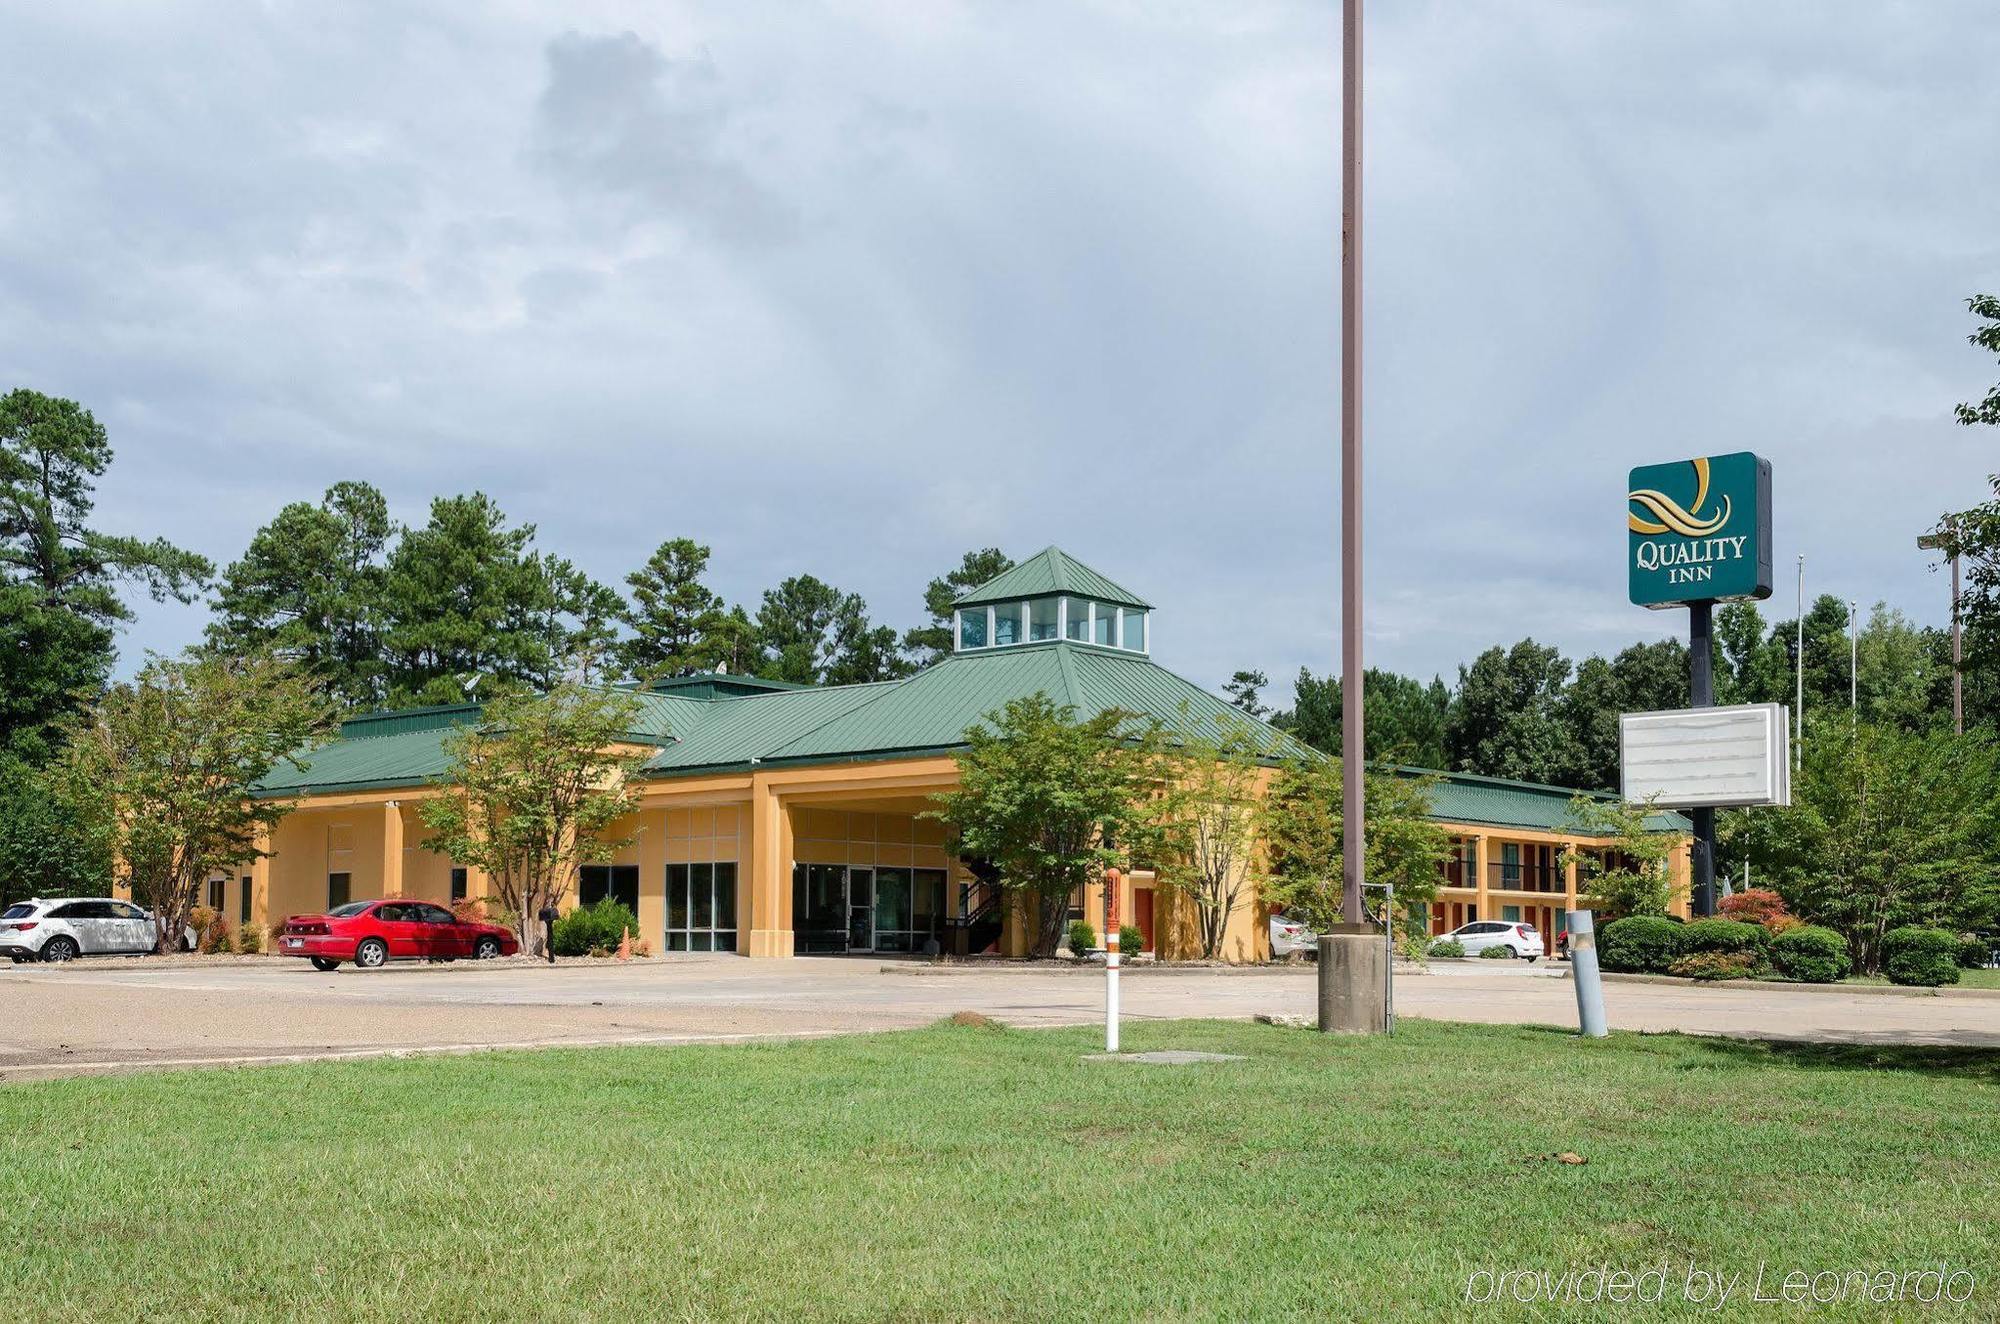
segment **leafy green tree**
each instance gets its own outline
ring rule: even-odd
[[[1261,700],[1261,693],[1269,684],[1267,674],[1260,670],[1237,670],[1223,688],[1231,705],[1255,720],[1268,717],[1272,711]]]
[[[1562,707],[1571,667],[1558,650],[1524,639],[1509,649],[1489,648],[1468,667],[1461,667],[1458,691],[1446,723],[1445,744],[1451,767],[1494,776],[1556,784],[1579,763],[1574,738]]]
[[[966,552],[959,566],[930,582],[925,590],[924,603],[929,623],[905,632],[902,648],[918,659],[918,665],[928,666],[953,652],[952,605],[957,598],[1013,568],[1014,562],[998,548],[988,547]]]
[[[267,653],[236,655],[191,651],[175,659],[151,657],[132,682],[112,686],[94,713],[74,718],[64,754],[51,779],[78,828],[83,850],[102,851],[117,862],[118,876],[159,919],[160,950],[171,950],[211,873],[233,871],[264,854],[258,843],[290,807],[281,801],[255,798],[254,789],[281,762],[333,734],[334,710],[318,677]]]
[[[1344,789],[1340,762],[1332,758],[1288,762],[1273,780],[1259,810],[1259,834],[1266,848],[1268,869],[1260,895],[1319,932],[1344,920]],[[1431,794],[1436,779],[1371,769],[1365,773],[1366,881],[1394,885],[1398,904],[1407,908],[1413,919],[1435,896],[1451,846],[1450,833],[1431,817]]]
[[[104,427],[80,404],[22,388],[0,396],[0,653],[10,660],[0,684],[0,751],[35,766],[46,762],[59,743],[58,728],[106,681],[115,657],[115,628],[132,615],[118,592],[125,583],[143,588],[155,600],[194,601],[214,568],[205,558],[165,542],[108,533],[91,527],[94,488],[114,458]]]
[[[798,684],[838,684],[895,678],[909,674],[909,665],[899,652],[893,630],[869,622],[864,601],[858,594],[846,594],[809,574],[789,578],[764,594],[755,624],[761,656],[757,674]]]
[[[1571,799],[1567,813],[1571,831],[1596,839],[1590,847],[1571,846],[1562,852],[1563,864],[1577,864],[1579,898],[1608,918],[1613,916],[1666,915],[1675,898],[1670,865],[1678,837],[1658,824],[1658,809],[1650,802],[1638,803],[1579,794]]]
[[[33,769],[18,761],[0,759],[0,906],[29,896],[106,895],[111,887],[114,873],[108,843],[88,804],[78,805],[67,795],[59,778],[49,770]]]
[[[1040,693],[1011,701],[965,732],[967,747],[958,754],[959,786],[931,797],[939,807],[928,815],[944,822],[955,838],[957,851],[996,869],[1001,885],[1026,899],[1034,919],[1034,954],[1051,956],[1060,944],[1071,898],[1086,884],[1099,880],[1108,866],[1129,862],[1131,842],[1147,838],[1155,776],[1155,732],[1132,714],[1109,709],[1085,720]]]
[[[1444,737],[1452,696],[1440,678],[1427,683],[1393,672],[1372,668],[1365,670],[1367,756],[1372,760],[1423,767],[1440,767],[1446,762]],[[1342,687],[1338,677],[1315,678],[1303,667],[1295,684],[1295,708],[1273,716],[1271,721],[1303,742],[1337,757],[1342,749]]]
[[[1957,738],[1946,725],[1913,731],[1871,722],[1851,724],[1842,713],[1809,718],[1802,765],[1794,777],[1792,806],[1738,811],[1719,815],[1720,848],[1732,859],[1749,859],[1759,881],[1775,887],[1795,915],[1846,934],[1860,968],[1879,969],[1882,935],[1907,923],[1969,931],[1992,923],[2000,901],[2000,747],[1990,733],[1971,731]]]
[[[381,623],[387,551],[394,529],[383,494],[368,483],[349,481],[328,488],[320,504],[290,503],[254,534],[244,555],[224,571],[206,636],[211,647],[239,652],[271,648],[323,679],[330,694],[349,709],[376,707],[385,697]]]
[[[433,833],[432,848],[459,863],[486,872],[502,904],[519,925],[522,951],[539,955],[542,933],[535,917],[564,894],[580,864],[609,860],[626,842],[606,835],[636,804],[631,777],[644,756],[627,752],[626,737],[633,725],[638,703],[626,692],[590,684],[571,673],[541,694],[508,689],[484,707],[479,723],[459,728],[446,739],[449,768],[440,776],[441,794],[420,803],[418,816]]]
[[[1969,343],[2000,356],[2000,298],[1993,295],[1974,295],[1967,300],[1969,310],[1981,323],[1968,337]],[[1957,404],[1955,412],[1959,422],[1968,426],[1977,424],[2000,425],[2000,385],[1996,385],[1981,402]]]
[[[1159,791],[1145,802],[1150,832],[1147,844],[1158,882],[1192,902],[1202,958],[1219,959],[1229,920],[1250,898],[1256,883],[1256,854],[1263,788],[1267,779],[1271,736],[1240,718],[1219,716],[1209,728],[1187,720],[1194,733],[1180,736],[1166,746],[1159,763]]]
[[[711,548],[687,538],[674,538],[661,543],[642,568],[626,576],[632,600],[623,617],[632,634],[619,648],[625,669],[635,677],[673,676],[711,670],[728,660],[731,651],[730,614],[722,599],[701,580],[710,562]]]
[[[484,493],[434,499],[426,525],[405,530],[389,558],[385,575],[382,638],[392,703],[458,703],[491,683],[545,686],[561,673],[565,658],[602,649],[618,607],[616,598],[561,558],[545,557],[533,551],[534,525],[509,528],[502,512]]]

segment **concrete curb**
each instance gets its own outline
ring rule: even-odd
[[[1019,975],[1102,976],[1105,971],[1104,965],[1092,963],[1055,965],[1026,962],[997,961],[989,963],[884,963],[879,968],[881,973],[921,977],[947,977],[989,974]],[[1120,966],[1120,976],[1179,976],[1216,975],[1236,977],[1269,977],[1315,973],[1317,966],[1311,963],[1258,965],[1223,965],[1146,963]],[[1421,967],[1396,965],[1396,975],[1424,975],[1430,973]]]
[[[1878,995],[1905,997],[1934,997],[1984,999],[2000,999],[2000,989],[1946,987],[1930,988],[1889,985],[1854,984],[1821,984],[1786,981],[1745,979],[1705,981],[1667,975],[1604,972],[1600,977],[1608,982],[1638,983],[1673,986],[1735,988],[1764,991]]]

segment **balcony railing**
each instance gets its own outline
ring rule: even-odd
[[[1566,889],[1565,871],[1560,865],[1524,861],[1519,863],[1489,862],[1488,886],[1493,889],[1542,893],[1564,893]]]

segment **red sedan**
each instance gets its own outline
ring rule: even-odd
[[[292,916],[279,931],[277,949],[281,955],[307,957],[318,970],[329,971],[348,960],[363,968],[379,968],[392,959],[489,959],[518,952],[517,936],[505,926],[460,920],[443,907],[425,901],[389,900],[351,902],[325,914]]]

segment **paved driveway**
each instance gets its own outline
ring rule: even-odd
[[[995,972],[929,974],[861,959],[825,958],[753,963],[732,957],[689,957],[643,963],[542,966],[513,962],[319,973],[300,963],[275,959],[188,967],[139,959],[0,967],[0,1081],[165,1064],[216,1064],[511,1046],[684,1042],[827,1034],[922,1025],[957,1010],[976,1010],[1022,1026],[1085,1023],[1102,1015],[1102,974]],[[1610,1019],[1618,1028],[1864,1042],[2000,1045],[2000,1000],[1618,984],[1606,985]],[[1509,966],[1496,972],[1467,966],[1397,980],[1399,1014],[1476,1022],[1575,1025],[1572,987],[1547,967]],[[1315,976],[1309,967],[1293,971],[1132,973],[1124,981],[1125,1014],[1133,1018],[1244,1017],[1260,1012],[1312,1014]]]

